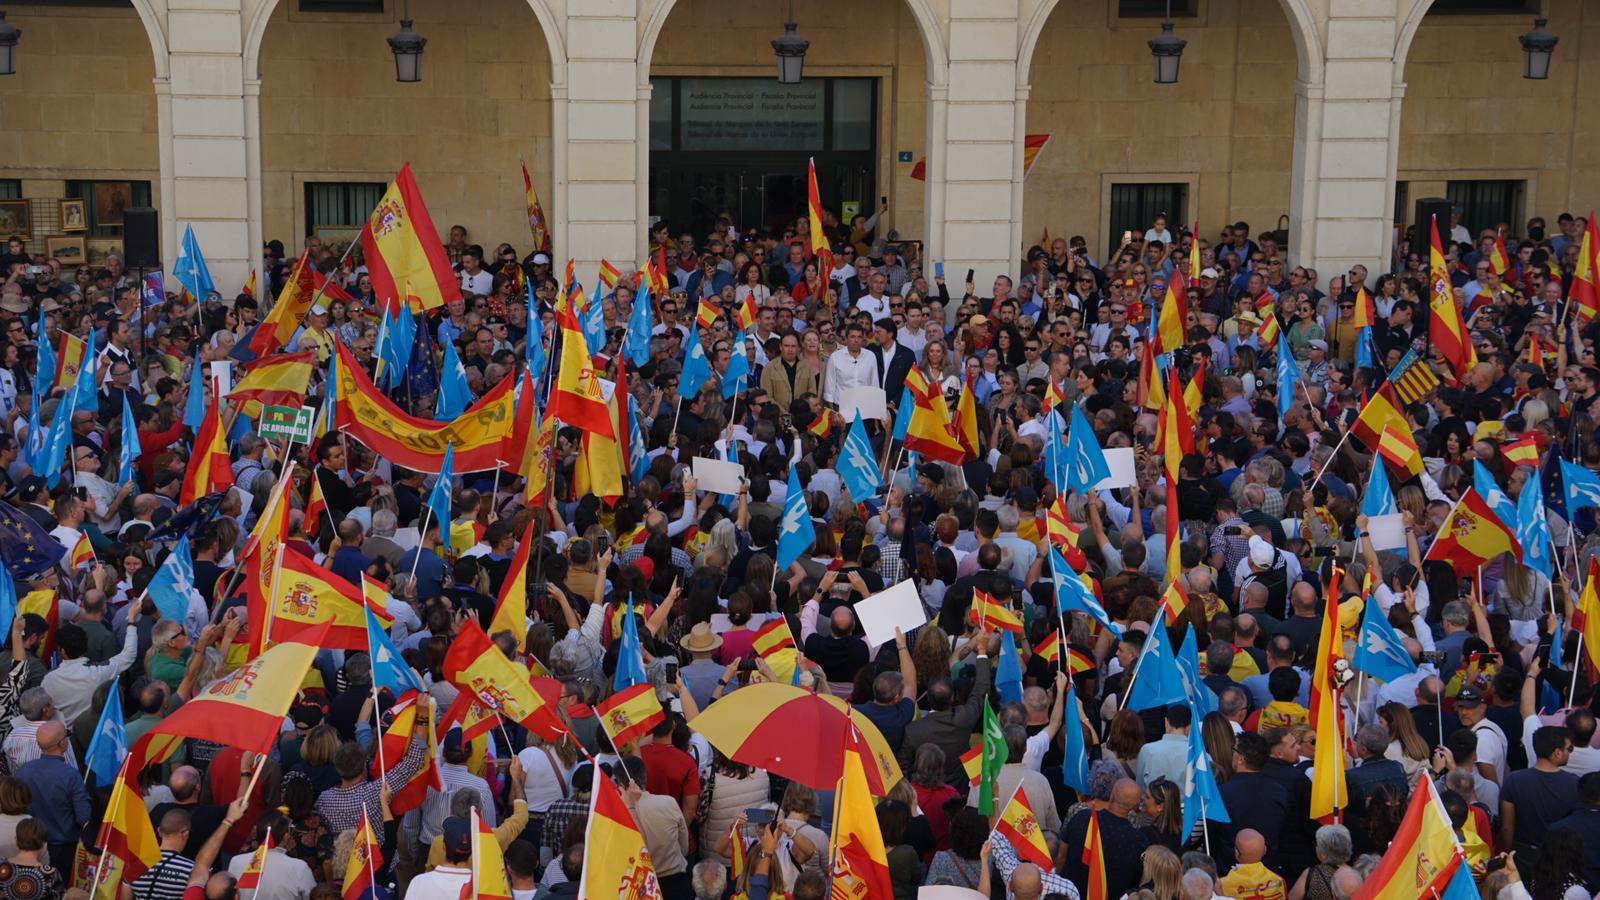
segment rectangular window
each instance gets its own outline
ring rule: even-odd
[[[832,110],[833,131],[832,146],[834,150],[870,150],[872,146],[874,83],[867,79],[836,80],[833,85]]]
[[[1476,180],[1472,181],[1451,181],[1447,183],[1446,197],[1461,214],[1461,223],[1473,236],[1483,229],[1490,229],[1502,222],[1510,223],[1514,230],[1521,219],[1520,214],[1525,186],[1522,180]]]
[[[385,0],[299,0],[299,11],[307,13],[385,13]]]
[[[22,199],[21,179],[0,179],[0,200],[7,199]]]
[[[1480,14],[1516,14],[1537,13],[1539,6],[1537,0],[1435,0],[1425,15]]]
[[[387,188],[386,183],[334,182],[309,182],[305,184],[306,235],[321,235],[318,230],[361,228]]]
[[[666,78],[651,78],[652,88],[649,110],[649,137],[651,150],[672,150],[672,125],[676,79]]]
[[[1167,0],[1117,0],[1117,17],[1122,18],[1165,18],[1168,14]],[[1197,15],[1199,0],[1171,0],[1170,13],[1173,18],[1186,17],[1193,17]]]
[[[65,182],[65,194],[68,199],[81,198],[89,201],[85,204],[88,215],[87,236],[117,237],[123,234],[123,211],[129,207],[151,207],[151,185],[149,181],[69,180]]]
[[[1157,214],[1166,215],[1170,230],[1178,223],[1186,221],[1187,183],[1130,183],[1112,185],[1108,237],[1109,252],[1115,252],[1125,231],[1141,236],[1152,226]]]
[[[1400,224],[1403,228],[1409,223],[1410,217],[1408,213],[1409,182],[1397,180],[1394,198],[1393,221]]]

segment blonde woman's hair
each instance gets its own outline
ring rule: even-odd
[[[1180,860],[1172,851],[1161,845],[1154,845],[1147,848],[1142,855],[1142,881],[1151,884],[1155,896],[1163,898],[1175,898],[1180,896],[1179,890],[1182,874]]]

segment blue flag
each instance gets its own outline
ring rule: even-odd
[[[722,377],[722,394],[725,399],[730,399],[747,388],[751,370],[747,352],[745,334],[741,331],[734,334],[728,365]]]
[[[47,449],[51,441],[50,429],[45,428],[40,419],[40,406],[45,398],[44,394],[34,393],[29,412],[27,441],[22,453],[23,458],[35,473],[46,472],[48,468]]]
[[[1065,560],[1058,546],[1051,543],[1049,562],[1054,583],[1058,613],[1064,617],[1068,612],[1077,611],[1085,613],[1120,638],[1123,630],[1114,623],[1102,603]]]
[[[881,476],[873,448],[867,434],[858,409],[842,445],[837,467],[853,502],[858,503],[876,495]]]
[[[86,769],[93,774],[97,787],[106,787],[112,784],[129,750],[119,690],[114,681],[100,714],[97,726],[84,760]]]
[[[910,387],[906,386],[903,390],[896,412],[893,428],[892,440],[903,442],[907,436],[911,419],[914,412],[915,401]]]
[[[440,421],[452,421],[471,405],[471,394],[464,367],[458,354],[454,341],[444,341],[443,346],[443,357],[437,401],[436,418]]]
[[[182,421],[185,427],[197,430],[204,421],[206,406],[206,387],[205,370],[206,364],[202,362],[197,354],[193,359],[187,397]]]
[[[1220,822],[1232,822],[1220,795],[1208,753],[1204,743],[1197,715],[1190,730],[1183,788],[1183,824],[1179,832],[1184,835],[1190,835],[1203,815],[1206,820]]]
[[[27,582],[52,569],[66,553],[66,548],[54,540],[49,531],[8,503],[0,501],[0,557],[14,580]],[[15,611],[15,587],[10,585],[11,608]]]
[[[630,362],[636,367],[644,366],[650,359],[650,340],[654,325],[651,300],[645,280],[641,280],[639,290],[634,299],[633,308],[629,317],[627,334],[625,340],[625,352]]]
[[[525,355],[529,371],[536,383],[542,376],[545,368],[546,352],[543,339],[544,328],[532,279],[527,280],[526,296],[528,321],[527,332],[525,339]]]
[[[1186,628],[1186,635],[1176,655],[1178,675],[1182,681],[1186,697],[1195,713],[1194,719],[1198,721],[1218,709],[1217,696],[1201,679],[1195,631],[1191,628]]]
[[[1417,671],[1417,666],[1405,649],[1400,638],[1388,621],[1375,599],[1369,597],[1366,601],[1356,648],[1351,660],[1352,667],[1386,683]]]
[[[415,317],[409,310],[403,310],[395,317],[391,336],[392,352],[389,358],[393,365],[388,374],[386,386],[393,390],[405,384],[409,371],[418,330]]]
[[[388,688],[397,698],[409,691],[426,691],[425,687],[414,671],[407,665],[399,651],[392,642],[388,633],[374,612],[370,608],[365,610],[373,683],[378,688]]]
[[[678,388],[678,396],[683,399],[692,401],[697,396],[707,380],[711,377],[711,367],[706,355],[698,330],[697,320],[691,328],[684,364],[680,376]]]
[[[1455,864],[1454,871],[1446,885],[1444,890],[1439,896],[1441,900],[1478,900],[1480,895],[1471,872],[1469,862],[1463,854]]]
[[[76,399],[75,410],[98,410],[97,352],[95,331],[91,330],[87,337],[83,360],[75,381]]]
[[[41,464],[35,471],[45,478],[48,486],[53,489],[61,481],[63,462],[69,452],[72,441],[71,420],[77,408],[77,391],[70,388],[65,395],[58,401],[39,460]]]
[[[195,300],[203,300],[215,287],[191,224],[186,227],[177,256],[172,266],[172,275]]]
[[[1047,417],[1046,437],[1044,443],[1044,465],[1047,479],[1061,490],[1065,490],[1070,473],[1069,453],[1063,441],[1062,430],[1055,421],[1058,417],[1053,411],[1051,417]]]
[[[799,484],[797,468],[792,465],[789,470],[782,522],[777,548],[776,565],[780,576],[789,570],[790,566],[811,548],[815,540],[815,529],[804,493]]]
[[[1560,463],[1560,476],[1565,488],[1565,501],[1568,512],[1574,514],[1585,507],[1600,507],[1600,477],[1590,470],[1562,459]]]
[[[1280,430],[1286,415],[1294,401],[1294,391],[1300,379],[1300,371],[1287,340],[1286,331],[1280,330],[1278,336],[1276,367],[1277,393],[1277,402]]]
[[[182,625],[186,622],[190,603],[189,591],[193,588],[195,576],[188,535],[184,533],[148,584],[148,592],[161,617]]]
[[[579,314],[580,324],[586,343],[593,353],[600,353],[607,344],[602,297],[597,295],[588,298],[588,304]]]
[[[439,526],[440,538],[446,553],[451,549],[453,483],[453,443],[447,443],[441,470],[428,498],[427,505],[434,521]]]
[[[1370,517],[1399,513],[1398,506],[1392,490],[1388,476],[1381,459],[1374,455],[1366,489],[1361,500],[1360,514]]]
[[[33,383],[33,392],[35,399],[35,406],[49,395],[56,377],[57,361],[54,347],[49,340],[37,340],[37,368]]]
[[[1552,539],[1536,477],[1531,472],[1524,482],[1518,499],[1515,526],[1516,537],[1523,550],[1523,564],[1542,573],[1549,579],[1553,574],[1551,549]]]
[[[1179,674],[1176,656],[1170,645],[1166,628],[1158,625],[1152,628],[1135,662],[1134,677],[1124,702],[1125,707],[1137,711],[1163,706],[1185,703],[1189,700],[1182,678]]]
[[[1516,524],[1517,510],[1516,506],[1500,487],[1494,477],[1480,461],[1474,459],[1474,486],[1477,492],[1500,520],[1508,529],[1514,529]]]
[[[1357,330],[1356,343],[1355,364],[1356,368],[1372,368],[1375,364],[1373,350],[1372,330],[1370,326],[1363,326]]]
[[[9,566],[0,565],[0,630],[6,635],[10,634],[11,627],[18,611],[18,599],[14,582]]]
[[[122,432],[119,456],[119,482],[124,484],[131,483],[134,477],[134,462],[141,454],[134,413],[125,393],[122,415]]]
[[[1571,521],[1566,502],[1566,494],[1562,472],[1563,460],[1558,446],[1552,443],[1541,467],[1540,480],[1545,507],[1548,513],[1553,513],[1565,521]]]
[[[619,692],[628,688],[648,681],[642,657],[642,647],[638,636],[633,602],[630,594],[620,636],[616,666],[613,682],[613,692]]]
[[[1071,422],[1067,442],[1066,486],[1081,492],[1086,492],[1111,475],[1105,455],[1091,426],[1079,405],[1073,403]]]
[[[643,433],[637,399],[630,394],[628,400],[630,410],[629,421],[629,445],[628,449],[629,477],[636,485],[648,472],[651,460]],[[530,402],[536,402],[535,398],[530,398]]]
[[[1002,630],[1001,647],[997,661],[993,680],[1002,702],[1021,702],[1023,693],[1022,672],[1014,637],[1012,631]]]
[[[1563,667],[1564,620],[1558,615],[1554,630],[1551,636],[1551,645],[1548,657],[1548,664],[1550,668],[1558,669]]]
[[[1065,784],[1082,794],[1089,794],[1087,751],[1080,719],[1079,707],[1080,703],[1069,677],[1066,688],[1067,692],[1063,705],[1064,754],[1062,776]]]

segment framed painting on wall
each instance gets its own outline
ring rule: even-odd
[[[27,240],[31,239],[32,233],[29,201],[24,199],[0,201],[0,239],[5,239],[15,235]]]
[[[59,201],[61,225],[61,231],[68,233],[78,233],[87,231],[88,224],[87,201],[81,198],[75,199],[63,199]]]
[[[95,222],[98,226],[123,225],[123,214],[125,209],[132,205],[132,186],[130,182],[120,181],[116,182],[98,182],[94,184]]]
[[[47,255],[56,259],[65,267],[78,267],[87,264],[87,251],[86,238],[80,234],[75,236],[51,236],[46,240]]]

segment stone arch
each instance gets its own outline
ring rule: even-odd
[[[928,0],[904,0],[918,26],[918,31],[924,45],[926,57],[927,83],[933,87],[942,87],[946,84],[948,68],[948,54],[945,47],[944,29]],[[651,62],[656,42],[678,0],[659,0],[646,22],[644,30],[640,36],[637,57],[638,83],[641,87],[649,85]]]
[[[1290,25],[1297,52],[1299,81],[1320,84],[1324,62],[1321,41],[1316,17],[1307,0],[1279,0]],[[1038,40],[1049,17],[1060,0],[1042,0],[1026,23],[1020,36],[1018,57],[1017,82],[1019,86],[1028,85],[1031,63]],[[1415,0],[1425,7],[1433,0]]]
[[[547,42],[551,60],[551,83],[553,87],[565,86],[566,56],[559,20],[549,7],[547,0],[526,0],[535,15],[541,30]],[[243,48],[245,82],[252,82],[260,79],[259,62],[261,45],[267,28],[279,0],[262,0],[248,20]],[[146,3],[150,0],[135,0],[136,3]]]
[[[135,8],[149,38],[154,59],[154,72],[157,79],[169,78],[169,52],[161,17],[154,8],[152,0],[132,0],[132,4]]]
[[[1404,84],[1404,72],[1410,47],[1426,14],[1432,6],[1433,0],[1407,0],[1409,7],[1397,32],[1394,53],[1394,84]]]

